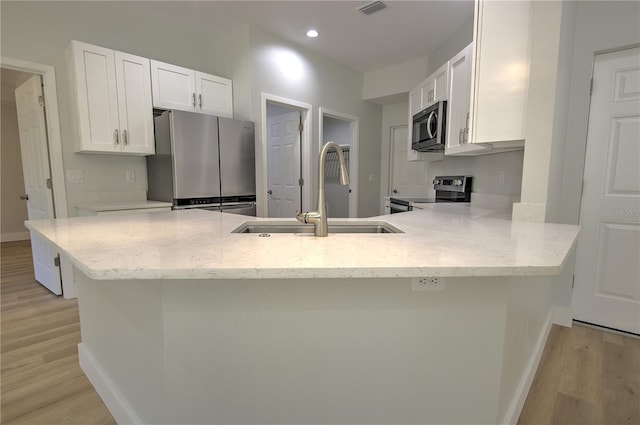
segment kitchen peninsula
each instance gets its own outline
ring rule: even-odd
[[[240,234],[231,230],[255,218],[198,210],[26,222],[30,230],[51,241],[74,266],[79,298],[82,341],[79,347],[81,366],[118,423],[169,424],[276,423],[280,424],[509,423],[517,420],[551,324],[553,276],[559,274],[576,240],[579,226],[516,222],[494,212],[465,205],[433,204],[423,210],[365,220],[388,222],[405,233],[385,234],[330,234],[325,238],[295,234]],[[438,290],[421,290],[411,282],[414,277],[445,277]]]

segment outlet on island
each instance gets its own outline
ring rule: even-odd
[[[440,291],[445,289],[445,277],[413,277],[412,280],[412,291]]]

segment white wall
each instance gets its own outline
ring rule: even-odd
[[[4,242],[16,240],[25,240],[29,238],[29,234],[23,223],[27,218],[27,212],[26,201],[20,200],[19,196],[25,194],[25,190],[21,157],[17,113],[15,103],[8,103],[2,102],[0,120],[1,124],[0,129],[0,158],[1,162],[0,167],[1,174],[0,179],[1,187],[0,192],[1,196],[0,201],[0,241]],[[12,87],[2,86],[3,91],[9,90],[13,92]]]
[[[426,76],[434,72],[447,61],[473,41],[474,19],[472,15],[471,18],[461,25],[452,36],[429,55],[429,62]]]
[[[426,78],[428,61],[427,57],[364,73],[363,96],[364,99],[380,103],[398,103],[406,100],[410,91],[422,81]]]
[[[318,138],[318,108],[321,107],[359,118],[359,176],[351,176],[358,179],[358,216],[370,216],[378,214],[378,198],[380,183],[380,133],[381,107],[362,100],[363,75],[345,66],[328,60],[316,54],[256,28],[250,28],[252,116],[257,128],[262,127],[260,105],[261,94],[266,93],[306,103],[312,105],[311,181],[312,188],[316,188],[317,164],[316,158],[320,148]],[[257,190],[259,207],[265,203],[266,184],[262,161],[257,162]],[[256,157],[261,158],[263,154],[262,138],[258,131],[257,136]],[[312,190],[312,200],[306,200],[308,206],[314,203],[316,191]]]

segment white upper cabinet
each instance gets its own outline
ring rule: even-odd
[[[528,97],[530,61],[530,1],[514,1],[504,2],[477,0],[474,23],[474,38],[472,74],[471,123],[469,143],[499,143],[510,142],[514,145],[523,145],[525,137],[527,101]]]
[[[151,60],[151,75],[153,91],[153,104],[154,108],[182,110],[233,118],[232,80],[174,65]]]
[[[411,116],[439,101],[447,99],[448,81],[449,75],[448,64],[445,64],[427,78],[417,87],[410,92],[410,105]]]
[[[479,151],[486,151],[491,149],[482,145],[474,144],[468,144],[470,133],[470,120],[472,65],[473,43],[471,43],[449,61],[449,74],[450,80],[447,110],[447,128],[445,154],[450,155],[476,155],[480,153]]]
[[[123,153],[135,155],[149,155],[155,152],[153,129],[153,120],[149,59],[127,54],[79,42],[73,40],[67,49],[67,59],[70,72],[70,83],[75,94],[72,98],[76,113],[76,119],[79,132],[79,146],[76,152],[111,153]]]

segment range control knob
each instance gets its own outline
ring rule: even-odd
[[[462,186],[463,182],[462,180],[458,179],[454,179],[453,184],[455,186]]]
[[[434,179],[432,183],[435,185],[437,185],[441,183],[441,181],[437,179]]]

